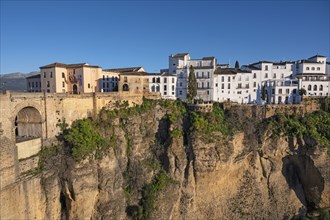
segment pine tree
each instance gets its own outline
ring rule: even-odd
[[[197,95],[197,82],[196,77],[195,75],[193,66],[190,66],[189,70],[188,85],[188,92],[187,97],[189,101],[195,100],[194,99]]]
[[[235,69],[239,69],[240,67],[239,63],[236,59],[235,65]]]

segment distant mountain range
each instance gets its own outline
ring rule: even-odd
[[[35,71],[34,72],[26,73],[20,73],[20,72],[4,74],[0,74],[0,91],[6,90],[19,91],[26,91],[27,89],[26,77],[39,74],[39,72]]]

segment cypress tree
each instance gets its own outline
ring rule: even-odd
[[[239,69],[240,67],[239,63],[236,59],[235,65],[235,69]]]
[[[187,97],[189,101],[195,100],[194,99],[197,95],[197,82],[196,77],[195,75],[193,66],[191,65],[189,69],[188,86],[188,92]]]

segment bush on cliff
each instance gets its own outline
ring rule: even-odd
[[[63,138],[66,143],[71,147],[72,151],[72,155],[75,160],[79,161],[87,158],[91,156],[99,156],[99,150],[102,150],[106,146],[107,142],[98,132],[93,122],[89,119],[81,119],[83,120],[78,120],[73,123],[70,129],[69,128]]]

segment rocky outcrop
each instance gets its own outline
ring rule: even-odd
[[[330,162],[327,150],[308,137],[298,138],[279,137],[271,138],[268,131],[258,132],[254,129],[238,132],[233,136],[225,136],[220,132],[213,132],[211,138],[197,132],[190,132],[185,121],[181,119],[172,124],[166,117],[171,111],[158,105],[156,107],[143,113],[111,121],[116,137],[116,147],[107,149],[101,158],[79,162],[75,162],[65,148],[44,161],[42,172],[37,176],[17,184],[16,194],[7,189],[5,199],[10,194],[17,198],[21,198],[18,192],[20,187],[25,194],[24,200],[30,204],[39,204],[38,213],[31,215],[23,212],[15,217],[31,216],[42,219],[143,219],[151,209],[150,219],[287,219],[302,216],[308,211],[330,206],[330,179],[329,170]],[[160,183],[157,177],[162,170],[166,173],[167,179]],[[174,135],[173,131],[178,128],[183,130],[182,135]],[[13,216],[8,211],[0,216]],[[30,193],[35,197],[29,197]]]

